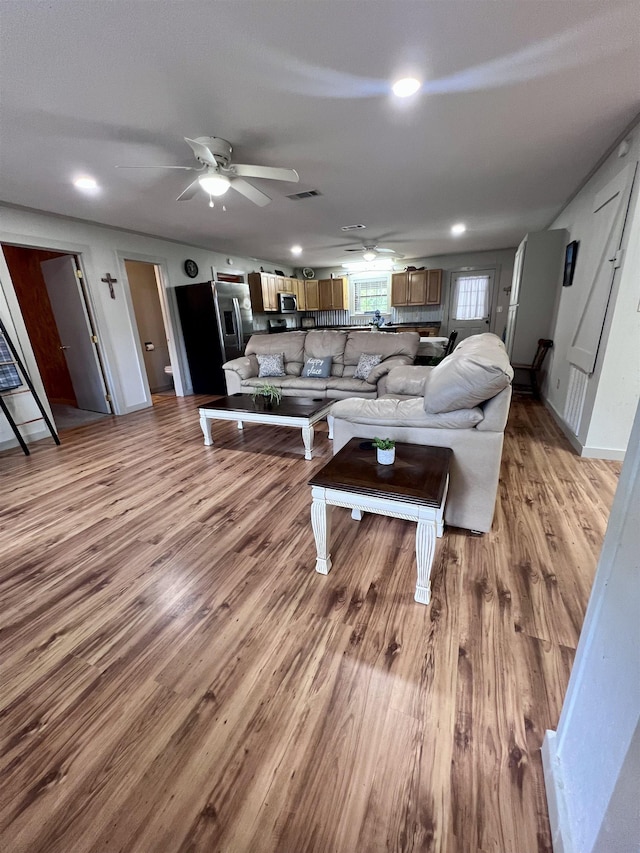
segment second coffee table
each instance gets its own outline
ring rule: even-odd
[[[312,487],[311,517],[317,550],[316,571],[327,575],[331,568],[330,545],[332,506],[352,508],[352,517],[359,520],[363,511],[375,513],[417,522],[416,539],[417,581],[414,599],[428,605],[431,596],[430,574],[435,552],[436,537],[443,535],[443,516],[449,480],[449,465],[452,454],[451,448],[402,444],[396,444],[396,457],[394,465],[379,465],[370,442],[354,437],[308,482]]]

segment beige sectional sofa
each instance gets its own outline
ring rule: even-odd
[[[241,393],[250,394],[258,385],[267,382],[280,388],[284,396],[316,397],[334,399],[361,397],[373,399],[386,392],[386,383],[389,372],[394,368],[413,363],[419,344],[419,335],[414,332],[396,333],[332,330],[311,330],[265,335],[253,335],[249,340],[243,357],[227,362],[223,365],[228,394]],[[284,376],[260,377],[259,355],[283,355]],[[331,356],[330,374],[325,378],[302,376],[306,364],[311,359],[322,359]],[[381,361],[369,371],[365,379],[354,378],[362,354],[381,356]]]
[[[386,395],[374,400],[358,399],[342,400],[332,406],[334,455],[353,437],[372,438],[379,436],[414,444],[450,447],[453,451],[445,516],[446,524],[485,533],[492,525],[498,485],[504,433],[510,406],[513,373],[503,342],[494,334],[483,334],[464,339],[454,351],[436,367],[398,367],[387,375]]]

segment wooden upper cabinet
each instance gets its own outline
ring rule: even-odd
[[[426,299],[425,305],[438,305],[441,303],[442,291],[442,269],[427,270]]]
[[[319,302],[319,310],[347,310],[349,305],[348,300],[348,280],[345,276],[331,279],[318,280]]]
[[[305,304],[305,310],[319,310],[320,307],[319,302],[319,292],[318,281],[314,279],[303,281]]]
[[[418,270],[416,271],[410,271],[408,275],[408,305],[425,305],[427,292],[427,270]]]
[[[259,273],[249,273],[248,278],[252,308],[253,312],[260,313],[278,310],[277,289],[277,277],[272,274],[257,272]]]
[[[419,270],[404,272],[392,273],[391,296],[391,305],[399,306],[440,305],[441,299],[442,269]]]
[[[297,298],[297,302],[298,310],[306,310],[306,302],[305,281],[303,280],[291,279],[294,288],[293,291]]]
[[[391,304],[394,306],[401,306],[407,304],[408,292],[408,273],[405,272],[392,273],[391,296]]]

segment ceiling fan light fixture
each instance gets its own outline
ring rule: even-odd
[[[226,176],[212,172],[202,176],[198,180],[200,185],[205,192],[212,196],[218,197],[224,195],[232,184]]]
[[[409,97],[416,93],[421,88],[421,82],[415,78],[411,77],[408,77],[397,80],[392,86],[392,90],[396,97],[403,98]]]
[[[373,249],[368,249],[364,251],[363,256],[362,256],[365,261],[370,262],[377,260],[377,254]]]

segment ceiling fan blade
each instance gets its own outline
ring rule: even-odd
[[[391,254],[399,258],[403,258],[405,256],[392,249],[376,247],[375,251],[378,253]]]
[[[185,137],[183,138],[189,145],[198,159],[203,162],[213,166],[217,166],[217,163],[214,157],[205,145],[195,140]]]
[[[232,181],[231,186],[255,204],[261,207],[270,204],[271,198],[264,193],[253,186],[242,178],[237,178]]]
[[[299,176],[296,170],[276,167],[262,166],[243,164],[232,164],[229,169],[237,175],[244,177],[250,177],[292,182],[299,182]]]
[[[177,198],[176,201],[183,201],[192,199],[200,188],[199,179],[195,179]]]
[[[193,167],[189,166],[161,165],[116,165],[115,168],[122,169],[153,169],[157,168],[162,169],[191,170],[198,170]]]

